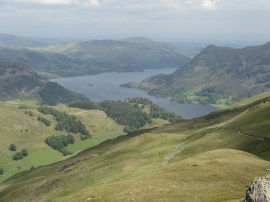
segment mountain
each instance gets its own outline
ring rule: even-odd
[[[47,82],[47,83],[43,88],[38,91],[38,93],[41,99],[42,104],[51,105],[64,104],[68,104],[76,102],[87,101],[89,101],[89,99],[83,95],[80,94],[67,89],[66,89],[60,85],[54,82]]]
[[[66,56],[60,54],[43,51],[24,49],[16,49],[4,48],[0,48],[0,59],[2,60],[14,62],[26,65],[42,75],[51,77],[60,76],[67,76],[74,75],[74,76],[78,75],[78,72],[84,72],[85,68],[87,65],[80,60],[72,59]],[[74,71],[79,68],[81,71]]]
[[[0,61],[0,100],[6,100],[18,98],[28,98],[32,96],[40,99],[43,104],[51,105],[55,105],[61,103],[69,104],[69,103],[81,101],[88,101],[88,98],[75,92],[68,90],[61,86],[56,83],[50,82],[41,77],[36,73],[25,65],[8,62],[4,61]]]
[[[231,107],[214,112],[204,117],[191,120],[183,120],[177,123],[161,127],[138,131],[115,139],[106,141],[79,154],[63,161],[46,166],[36,168],[17,174],[0,184],[0,197],[1,201],[82,201],[180,201],[210,202],[215,201],[238,201],[244,196],[247,185],[257,176],[266,176],[270,163],[269,137],[270,115],[270,93],[265,93],[236,104]]]
[[[190,59],[190,58],[174,50],[159,43],[142,43],[121,41],[107,40],[98,40],[94,41],[76,42],[62,44],[56,46],[50,47],[47,51],[55,52],[69,57],[73,59],[79,59],[83,61],[86,61],[96,67],[105,71],[140,71],[147,68],[165,68],[179,67],[187,63]]]
[[[27,66],[7,62],[1,61],[0,62],[0,99],[4,99],[21,96],[26,95],[28,95],[37,91],[46,84],[46,81],[39,76],[34,72],[26,67]]]
[[[171,68],[180,67],[188,62],[190,58],[166,46],[159,44],[148,44],[128,42],[108,40],[104,40],[102,41],[72,42],[37,50],[27,49],[22,49],[0,48],[0,59],[25,64],[42,75],[48,77],[59,77],[76,76],[90,74],[95,74],[103,72],[122,71],[126,72],[133,71],[142,71],[148,68]]]
[[[37,41],[21,37],[15,36],[16,35],[6,34],[1,34],[0,32],[0,47],[18,48],[32,48],[43,47],[46,45],[42,43]]]
[[[170,75],[159,75],[145,80],[140,84],[135,84],[125,85],[128,86],[149,90],[151,94],[168,97],[175,101],[184,102],[197,102],[215,104],[227,104],[231,102],[234,102],[258,93],[268,91],[270,90],[270,42],[263,45],[257,46],[253,46],[240,49],[221,47],[211,45],[206,48],[186,65]]]

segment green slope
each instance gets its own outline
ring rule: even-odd
[[[251,98],[251,99],[227,109],[217,111],[207,116],[188,121],[182,121],[178,123],[158,128],[135,132],[129,135],[105,142],[64,161],[25,172],[12,177],[0,185],[0,201],[7,201],[180,201],[237,201],[244,196],[246,186],[257,176],[265,175],[270,166],[270,150],[269,146],[270,138],[268,133],[270,122],[270,93]]]
[[[4,168],[5,172],[3,176],[0,176],[0,182],[14,174],[25,170],[29,170],[33,165],[35,167],[52,163],[66,158],[59,152],[51,148],[44,143],[46,137],[54,135],[67,135],[67,132],[63,131],[55,131],[56,120],[51,116],[41,114],[37,109],[39,105],[33,101],[25,101],[15,100],[11,101],[0,102],[0,168]],[[123,126],[121,126],[107,116],[104,112],[97,110],[86,111],[78,109],[72,109],[63,105],[59,105],[54,107],[60,111],[73,115],[83,122],[92,135],[92,139],[81,141],[78,134],[73,134],[75,140],[75,144],[67,146],[67,150],[72,153],[76,153],[104,141],[105,140],[117,137],[123,134]],[[12,160],[12,156],[16,153],[9,150],[10,144],[15,144],[18,152],[24,148],[28,150],[29,155],[21,160],[17,161]],[[37,120],[38,116],[44,117],[52,123],[48,128],[41,122]],[[34,116],[30,116],[24,112],[30,110]]]

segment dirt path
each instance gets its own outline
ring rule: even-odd
[[[180,153],[184,150],[185,146],[185,144],[189,141],[184,141],[177,145],[176,146],[175,150],[170,154],[165,157],[162,163],[163,167],[167,166],[170,160],[171,160]]]
[[[109,130],[111,126],[112,122],[110,118],[109,121],[109,123],[107,129]]]

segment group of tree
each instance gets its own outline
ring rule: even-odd
[[[179,120],[182,119],[174,113],[173,112],[169,112],[165,109],[155,104],[152,104],[150,107],[150,111],[149,116],[150,114],[151,118],[155,118],[155,119],[159,118],[164,120],[168,120],[169,122],[174,123]]]
[[[131,98],[124,101],[110,101],[108,100],[97,103],[91,101],[83,102],[77,102],[68,106],[73,107],[92,110],[93,109],[98,109],[104,111],[109,117],[113,119],[118,123],[125,126],[124,131],[129,132],[140,128],[144,126],[149,123],[152,123],[152,118],[159,118],[170,121],[170,122],[174,122],[180,119],[176,114],[169,112],[155,104],[150,100],[146,98],[136,97],[138,98]],[[149,114],[143,109],[147,106],[150,110]]]
[[[45,143],[54,149],[64,154],[65,156],[70,154],[65,148],[67,145],[75,143],[74,142],[74,137],[70,134],[66,136],[65,135],[57,136],[50,136],[45,139]]]
[[[169,112],[165,109],[155,104],[150,100],[146,98],[140,97],[134,97],[136,98],[131,98],[127,99],[127,102],[137,107],[138,106],[144,109],[144,107],[149,107],[150,109],[149,115],[150,117],[155,119],[159,118],[164,120],[168,120],[169,122],[173,123],[179,120],[181,118],[174,113],[173,112]]]
[[[70,132],[68,133],[80,134],[82,140],[86,139],[91,137],[88,130],[86,128],[84,124],[74,116],[72,115],[70,115],[64,112],[61,112],[57,110],[50,107],[39,107],[38,110],[42,113],[46,115],[49,114],[54,116],[57,123],[55,127],[56,130]]]
[[[148,114],[139,108],[130,104],[126,102],[118,101],[104,101],[100,103],[100,105],[103,110],[108,116],[112,118],[120,124],[128,127],[128,129],[133,130],[138,129],[144,126],[148,123],[151,123],[152,121]]]
[[[150,100],[146,98],[140,97],[133,97],[135,98],[130,98],[126,99],[127,102],[132,104],[133,103],[141,105],[153,105],[153,102]]]
[[[38,116],[37,120],[43,123],[47,126],[50,126],[51,122],[50,124],[50,121],[45,118],[41,116]]]
[[[13,156],[12,159],[17,161],[18,160],[22,159],[27,156],[28,156],[28,151],[26,149],[22,149],[20,152],[16,152]],[[17,149],[15,144],[11,144],[9,148],[11,152],[12,151],[16,151]]]
[[[21,152],[16,152],[13,156],[13,160],[17,160],[15,161],[23,159],[24,157],[28,156],[28,151],[26,149],[22,149]]]

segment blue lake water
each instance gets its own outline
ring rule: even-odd
[[[141,90],[124,88],[119,87],[119,85],[130,82],[138,82],[143,80],[148,77],[159,74],[169,74],[175,71],[175,68],[166,68],[162,69],[148,69],[142,72],[120,72],[104,73],[96,75],[91,75],[75,77],[63,78],[52,79],[51,81],[56,82],[66,88],[85,95],[92,101],[113,100],[123,100],[127,98],[138,97],[145,97],[151,100],[158,105],[166,109],[171,112],[175,112],[176,114],[180,115],[184,118],[189,119],[199,117],[207,114],[215,110],[215,108],[211,106],[204,105],[198,104],[187,104],[171,103],[168,99],[164,98],[158,98],[154,96],[148,95],[147,92]]]

